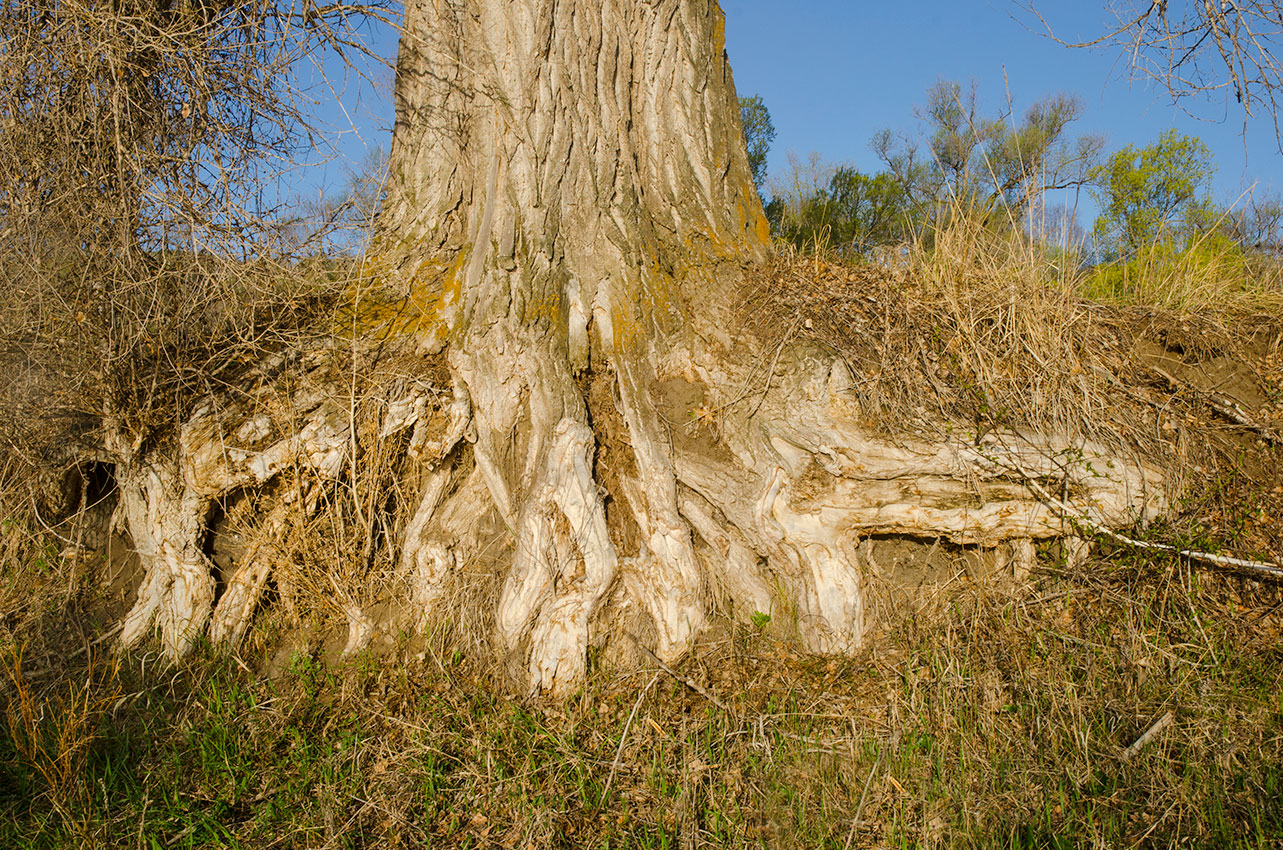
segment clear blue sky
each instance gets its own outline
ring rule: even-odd
[[[1037,22],[1008,0],[953,1],[913,0],[897,3],[859,3],[811,0],[786,6],[775,0],[722,0],[727,17],[728,51],[740,95],[761,94],[778,132],[769,160],[772,174],[784,167],[789,149],[803,155],[815,150],[827,159],[849,162],[862,170],[876,171],[880,165],[867,144],[877,128],[917,131],[912,107],[922,104],[927,87],[940,78],[977,82],[981,106],[989,113],[1004,105],[1009,94],[1017,115],[1042,95],[1064,90],[1081,96],[1086,108],[1076,132],[1105,134],[1109,149],[1152,143],[1168,127],[1201,138],[1212,149],[1218,170],[1216,184],[1218,200],[1228,203],[1253,182],[1283,191],[1283,158],[1268,120],[1251,120],[1244,138],[1241,113],[1227,108],[1223,100],[1198,102],[1199,119],[1174,108],[1166,90],[1133,75],[1116,48],[1069,49],[1030,30]],[[1064,40],[1092,39],[1112,29],[1113,17],[1102,0],[1041,0],[1039,10]]]
[[[1253,182],[1283,192],[1283,158],[1268,120],[1252,119],[1245,138],[1236,104],[1208,100],[1198,104],[1201,120],[1174,108],[1166,91],[1133,76],[1116,49],[1068,49],[1030,30],[1029,16],[1009,0],[908,0],[874,3],[845,0],[807,0],[787,4],[774,0],[721,0],[727,19],[727,47],[740,95],[762,95],[778,133],[769,159],[772,174],[783,169],[789,149],[803,156],[814,150],[827,160],[849,163],[865,171],[879,170],[868,141],[879,128],[916,131],[913,108],[923,102],[925,89],[938,79],[976,80],[983,110],[993,112],[1010,100],[1017,114],[1042,95],[1064,90],[1082,96],[1086,108],[1076,132],[1106,134],[1110,151],[1127,144],[1146,145],[1169,127],[1202,138],[1215,154],[1217,199],[1228,203]],[[348,169],[359,166],[368,148],[387,147],[392,119],[389,70],[374,69],[381,91],[350,81],[337,85],[346,114],[323,87],[315,91],[321,116],[336,133],[337,156],[324,167],[299,176],[313,197],[321,186],[337,189]],[[1065,40],[1093,38],[1108,30],[1114,19],[1103,0],[1041,0],[1039,9]],[[391,59],[395,54],[395,36],[384,29],[373,33],[373,45]]]

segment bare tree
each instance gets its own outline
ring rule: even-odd
[[[1283,35],[1283,5],[1259,0],[1130,0],[1106,4],[1118,24],[1099,38],[1073,42],[1060,39],[1035,4],[1021,4],[1047,34],[1070,47],[1110,45],[1120,48],[1136,73],[1152,79],[1168,89],[1176,104],[1188,107],[1188,102],[1218,94],[1242,107],[1243,122],[1262,113],[1272,122],[1279,137],[1279,88],[1283,80],[1283,67],[1276,56]]]

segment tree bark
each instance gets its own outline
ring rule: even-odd
[[[713,265],[719,258],[763,256],[768,232],[751,180],[738,119],[738,105],[723,48],[723,16],[715,4],[683,2],[445,2],[412,6],[398,67],[396,138],[390,168],[392,180],[382,226],[390,238],[407,244],[411,291],[436,294],[434,335],[425,343],[430,354],[445,346],[450,368],[469,400],[476,438],[471,448],[495,504],[515,539],[515,555],[498,604],[498,627],[503,646],[526,657],[533,685],[546,688],[582,680],[591,621],[622,569],[634,573],[640,604],[653,618],[659,656],[671,659],[682,652],[705,621],[704,590],[690,530],[678,511],[676,478],[653,399],[656,346],[687,334],[691,270]],[[631,448],[630,473],[619,477],[620,492],[609,493],[637,528],[630,546],[612,531],[593,468],[597,439],[578,377],[589,372],[611,377],[611,394]]]
[[[495,641],[532,690],[564,692],[584,681],[590,649],[636,630],[667,663],[688,650],[719,599],[740,617],[759,612],[795,619],[800,637],[817,652],[858,647],[866,631],[866,583],[877,568],[862,540],[882,533],[991,546],[1071,533],[1063,517],[1024,488],[1025,478],[1059,478],[1072,506],[1106,526],[1129,523],[1162,507],[1158,472],[1052,435],[993,432],[981,443],[876,440],[857,423],[853,378],[840,358],[800,344],[769,348],[750,335],[733,333],[736,292],[769,252],[768,229],[750,176],[723,36],[723,14],[713,0],[427,0],[409,5],[397,72],[397,120],[376,258],[418,313],[397,332],[396,345],[426,375],[444,367],[449,380],[388,387],[380,436],[412,431],[407,447],[419,469],[417,496],[397,522],[397,580],[425,623],[448,618],[459,574],[502,541],[501,587],[493,600]],[[150,571],[123,637],[135,641],[156,621],[172,653],[205,629],[230,640],[242,635],[266,572],[245,565],[215,607],[198,541],[210,503],[235,489],[288,478],[281,492],[357,474],[353,418],[324,393],[297,389],[288,399],[299,421],[292,434],[256,427],[254,395],[234,405],[206,407],[184,428],[177,453],[137,459],[124,475],[125,514]],[[1069,448],[1084,460],[1066,472],[1052,460]]]

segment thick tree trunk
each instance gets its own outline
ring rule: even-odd
[[[993,434],[984,444],[875,441],[857,423],[852,378],[841,360],[804,346],[768,351],[728,332],[742,265],[766,258],[768,232],[750,177],[723,40],[723,15],[713,0],[428,0],[409,5],[397,76],[397,120],[378,255],[422,315],[399,337],[427,371],[444,361],[451,385],[444,397],[418,385],[389,398],[379,434],[413,430],[408,449],[422,468],[412,509],[399,519],[398,579],[425,622],[449,617],[453,586],[465,565],[495,550],[497,516],[503,580],[493,604],[495,638],[535,690],[563,691],[583,680],[590,648],[635,631],[666,661],[681,655],[706,623],[712,598],[728,599],[735,611],[794,615],[801,635],[817,651],[841,651],[859,645],[866,627],[865,584],[877,567],[862,540],[873,534],[895,534],[995,547],[1011,539],[1027,557],[1030,539],[1066,534],[1065,519],[1033,498],[1021,481],[1055,475],[1081,512],[1107,524],[1128,523],[1158,506],[1158,474],[1081,444],[1082,465],[1067,471],[1051,462],[1069,446],[1053,435]],[[206,408],[186,426],[175,455],[136,460],[124,475],[126,517],[150,570],[124,638],[135,641],[155,620],[172,652],[208,626],[215,638],[239,638],[267,576],[249,555],[217,602],[199,541],[211,503],[236,489],[287,479],[277,490],[298,499],[304,480],[340,479],[356,454],[351,415],[319,392],[297,390],[289,401],[298,417],[297,431],[268,437],[253,400]],[[282,523],[269,509],[264,539]]]
[[[438,294],[435,333],[427,347],[447,346],[450,368],[470,402],[476,437],[471,449],[491,497],[514,538],[515,555],[498,604],[498,630],[505,647],[525,658],[533,684],[545,688],[581,680],[593,617],[623,569],[654,622],[658,654],[669,659],[682,652],[705,620],[703,576],[687,523],[681,518],[672,460],[653,400],[657,346],[689,334],[688,298],[692,272],[722,257],[761,257],[768,232],[750,180],[730,71],[723,52],[721,10],[709,2],[627,2],[427,2],[411,8],[398,69],[398,116],[384,231],[410,248],[405,257],[413,291]],[[631,456],[614,492],[602,493],[593,471],[598,438],[579,377],[589,372],[605,377]],[[610,527],[606,497],[629,515]],[[627,542],[620,528],[636,525]]]

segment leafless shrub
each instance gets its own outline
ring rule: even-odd
[[[79,437],[99,452],[113,444],[136,450],[258,352],[298,330],[347,274],[343,263],[301,262],[269,237],[283,216],[274,180],[299,149],[317,141],[292,70],[316,50],[366,51],[359,34],[363,20],[390,12],[392,3],[212,3],[200,0],[155,4],[136,0],[107,4],[94,0],[0,0],[0,225],[0,358],[4,365],[0,404],[6,441],[32,458],[58,453]]]

